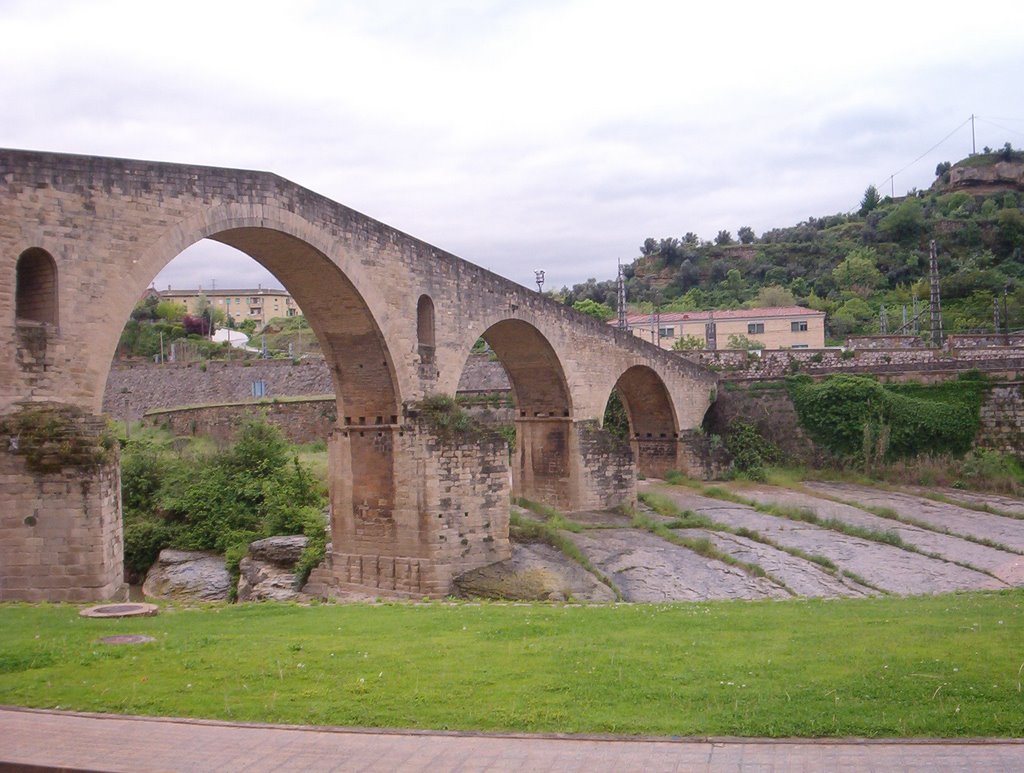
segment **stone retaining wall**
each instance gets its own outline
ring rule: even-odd
[[[989,347],[948,351],[927,349],[863,349],[842,351],[837,349],[805,350],[766,350],[761,353],[732,350],[687,352],[681,355],[718,371],[722,379],[732,381],[777,379],[796,373],[822,376],[837,373],[857,373],[897,379],[947,376],[974,369],[1010,377],[1024,371],[1024,347]]]
[[[788,457],[803,464],[815,465],[823,461],[828,454],[815,445],[799,424],[797,413],[783,381],[756,384],[734,384],[732,388],[722,389],[709,414],[708,421],[710,432],[723,434],[731,421],[738,419],[755,425],[764,436],[778,447]],[[989,448],[1012,454],[1024,459],[1024,381],[993,383],[986,393],[980,411],[981,424],[974,442],[975,447]]]
[[[264,396],[270,398],[295,396],[334,395],[335,385],[323,359],[294,361],[284,360],[214,361],[187,364],[117,363],[111,368],[104,394],[103,411],[116,419],[137,421],[147,412],[155,409],[246,401],[253,400],[253,383],[262,381],[265,387]],[[470,355],[458,387],[459,393],[484,393],[509,391],[510,387],[507,375],[501,363],[484,355]]]

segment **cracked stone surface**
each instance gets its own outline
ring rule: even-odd
[[[879,490],[853,484],[809,482],[807,488],[851,501],[869,505],[894,508],[902,515],[925,523],[934,528],[992,541],[1024,553],[1024,521],[1013,518],[991,514],[931,500],[911,494]]]
[[[646,487],[668,497],[680,507],[701,513],[716,521],[735,528],[746,528],[757,532],[778,544],[826,557],[842,570],[854,572],[872,586],[895,594],[928,594],[973,589],[996,589],[1006,587],[1005,583],[993,577],[943,560],[930,558],[892,546],[854,537],[813,525],[759,512],[749,507],[706,497],[683,488],[650,484]]]
[[[609,528],[569,535],[597,569],[607,575],[618,587],[626,601],[653,602],[681,600],[788,598],[790,594],[776,584],[765,578],[752,577],[741,569],[703,556],[644,531]]]
[[[787,489],[767,486],[729,487],[737,493],[760,502],[807,508],[823,519],[834,518],[844,523],[883,532],[894,532],[905,542],[923,551],[991,574],[1008,585],[1024,584],[1024,556],[979,544],[960,538],[875,515],[855,507]],[[905,508],[895,508],[902,515]]]
[[[510,559],[473,570],[456,577],[454,582],[461,595],[516,600],[565,600],[570,598],[581,601],[604,602],[615,600],[614,592],[581,566],[546,544],[514,544]]]
[[[909,486],[906,490],[910,493],[931,493],[943,495],[953,500],[975,503],[981,505],[986,504],[1003,511],[1011,513],[1024,519],[1024,501],[1003,495],[965,491],[960,489],[944,488],[927,489],[919,486]]]
[[[688,536],[708,538],[722,551],[742,561],[759,565],[775,578],[784,583],[798,596],[831,598],[838,597],[861,597],[878,594],[874,591],[847,578],[835,576],[812,562],[791,555],[780,549],[737,535],[700,529],[678,530]]]

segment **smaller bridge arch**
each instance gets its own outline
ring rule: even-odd
[[[572,403],[562,363],[547,337],[534,325],[522,319],[508,318],[491,324],[481,335],[504,367],[511,385],[516,413],[515,420],[516,438],[512,461],[512,494],[556,507],[571,508],[574,500],[572,453]]]
[[[624,407],[629,424],[629,440],[638,473],[650,477],[663,477],[666,472],[678,467],[678,454],[679,425],[668,389],[660,376],[648,365],[634,365],[625,370],[618,378],[613,389],[618,395]]]

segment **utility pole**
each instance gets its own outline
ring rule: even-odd
[[[880,308],[879,329],[881,335],[887,335],[889,331],[888,326],[887,312],[885,307],[883,304]]]
[[[998,296],[993,295],[993,314],[994,332],[998,335],[1001,327],[1000,320],[1000,306]]]
[[[935,240],[931,240],[930,245],[930,295],[931,329],[932,344],[937,348],[941,347],[943,338],[942,333],[941,306],[939,276],[937,261],[937,249]]]
[[[972,150],[971,154],[972,156],[976,155],[975,130],[975,116],[972,112],[971,118],[972,140]]]
[[[618,328],[621,330],[626,330],[628,326],[627,322],[625,281],[623,265],[619,261],[618,265],[617,286],[617,302]]]
[[[1003,298],[1003,321],[1005,332],[1007,336],[1007,345],[1009,345],[1010,323],[1007,301],[1009,287],[1004,285]]]

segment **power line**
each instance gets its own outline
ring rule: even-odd
[[[903,167],[890,175],[886,180],[893,183],[895,176],[902,173],[920,161],[926,156],[935,150],[947,141],[957,132],[973,120],[977,116],[971,116],[966,119],[951,131],[938,142],[911,162],[907,164]],[[877,184],[875,187],[878,188]]]
[[[981,121],[989,124],[1009,133],[1024,137],[1024,132],[1018,131],[1001,125],[990,119],[984,119],[980,117],[976,117]]]

